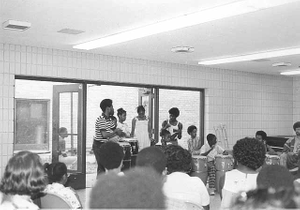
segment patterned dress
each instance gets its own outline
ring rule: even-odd
[[[72,206],[72,209],[75,209],[82,208],[81,202],[80,202],[78,197],[76,193],[73,189],[69,187],[65,187],[65,186],[59,183],[51,183],[53,184],[48,184],[45,190],[45,193],[50,193],[58,195],[61,197]]]

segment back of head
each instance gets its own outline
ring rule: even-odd
[[[122,147],[117,143],[110,141],[109,141],[100,146],[99,155],[100,162],[104,167],[105,168],[109,170],[117,168],[120,166],[122,161],[124,157],[124,154],[123,147]]]
[[[180,114],[180,112],[178,108],[176,107],[174,107],[169,110],[169,114],[171,114],[175,116],[176,117],[178,117]]]
[[[0,191],[6,194],[30,195],[32,196],[39,193],[44,190],[45,186],[44,172],[42,164],[40,158],[37,154],[32,153],[28,151],[21,151],[12,157],[8,162],[5,169],[4,174],[1,181],[0,187]]]
[[[262,142],[258,141],[257,139],[251,138],[246,137],[246,138],[238,140],[234,146],[233,147],[233,155],[234,159],[239,163],[237,164],[241,164],[249,168],[249,169],[256,170],[263,165],[265,158],[265,148]]]
[[[67,175],[67,167],[65,163],[59,162],[55,162],[57,163],[53,163],[49,164],[47,162],[44,166],[44,168],[48,178],[48,182],[51,184],[56,182],[60,183],[64,175]]]
[[[275,191],[274,189],[255,189],[242,194],[242,195],[237,198],[234,205],[231,209],[234,210],[247,210],[266,209],[273,210],[278,209],[276,210],[287,209],[294,209],[296,208],[296,204],[293,198],[293,191],[284,189],[279,191]]]
[[[91,209],[111,208],[126,209],[124,208],[141,209],[164,209],[165,206],[164,201],[164,196],[162,190],[162,179],[153,169],[149,168],[140,168],[136,167],[134,170],[130,170],[123,176],[119,176],[114,173],[109,173],[105,175],[100,175],[97,181],[90,194],[90,205],[89,205]]]
[[[189,151],[185,149],[180,146],[176,145],[168,145],[164,148],[164,152],[166,156],[167,160],[167,167],[168,173],[179,172],[183,172],[188,173],[191,171],[192,167],[192,157]]]
[[[105,99],[101,101],[100,106],[101,109],[104,113],[107,107],[111,107],[112,105],[112,100],[110,99]]]
[[[265,189],[272,188],[276,190],[287,189],[295,190],[294,189],[294,185],[293,183],[294,179],[292,175],[289,171],[288,169],[283,166],[277,165],[267,165],[261,169],[257,177],[257,187],[260,188]]]
[[[261,136],[263,140],[266,140],[267,135],[266,132],[265,132],[261,130],[256,132],[256,136],[259,135]]]
[[[137,166],[146,167],[151,167],[155,169],[159,174],[163,174],[162,173],[166,167],[167,161],[166,157],[162,150],[157,147],[148,147],[143,149],[138,153],[136,161],[136,163]]]

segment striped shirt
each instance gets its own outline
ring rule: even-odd
[[[113,129],[115,128],[115,123],[113,119],[112,118],[108,118],[103,114],[97,118],[95,124],[95,133],[94,140],[99,141],[107,140],[107,138],[104,138],[101,131],[105,131],[109,133],[113,133]]]

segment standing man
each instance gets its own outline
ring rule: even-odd
[[[100,102],[100,107],[103,113],[96,119],[95,126],[95,134],[93,144],[93,149],[96,160],[98,165],[97,170],[97,174],[102,173],[100,172],[105,172],[105,168],[101,165],[101,158],[99,154],[101,145],[108,141],[113,141],[117,142],[122,132],[120,129],[116,128],[116,123],[113,116],[114,112],[113,103],[111,99],[105,99]]]
[[[296,134],[296,136],[288,139],[285,143],[284,145],[283,152],[280,156],[280,164],[286,167],[290,170],[292,169],[296,169],[298,166],[299,157],[300,149],[300,121],[299,121],[295,123],[294,122],[293,128]]]
[[[171,134],[170,141],[172,144],[178,145],[178,139],[181,139],[182,137],[182,132],[183,124],[178,121],[177,120],[178,115],[179,117],[180,112],[178,108],[176,107],[174,107],[169,110],[169,121],[168,119],[164,121],[163,121],[161,130],[168,130],[170,133]]]

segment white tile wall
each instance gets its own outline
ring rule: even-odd
[[[292,126],[293,122],[300,119],[300,79],[293,79],[289,77],[264,75],[240,72],[236,71],[215,69],[203,67],[126,58],[117,57],[87,53],[45,48],[30,46],[23,46],[0,43],[0,163],[0,169],[1,173],[13,151],[13,106],[15,75],[38,76],[45,77],[79,79],[121,82],[140,84],[147,84],[201,88],[205,88],[205,134],[214,131],[212,127],[221,124],[226,125],[230,147],[234,144],[236,140],[245,136],[253,136],[256,130],[263,129],[270,135],[293,133]]]

